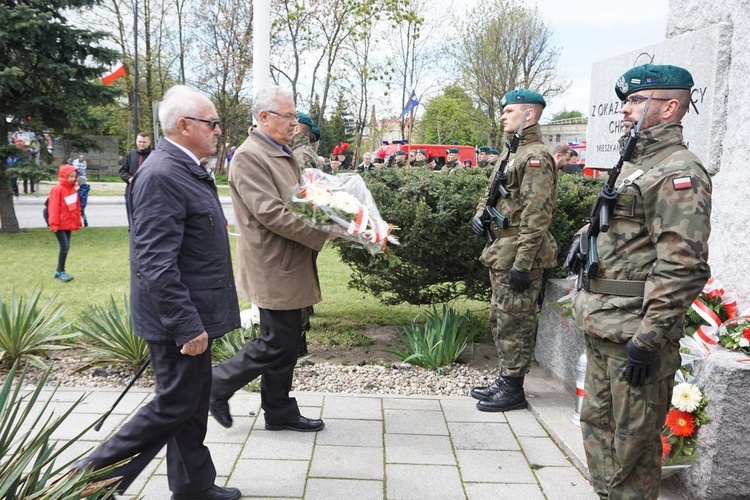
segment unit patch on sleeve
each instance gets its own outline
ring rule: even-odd
[[[537,159],[530,159],[528,163],[529,166],[532,167],[540,167],[541,163],[541,160]]]
[[[679,178],[673,179],[673,186],[675,190],[681,190],[688,189],[692,187],[692,177],[681,177]]]

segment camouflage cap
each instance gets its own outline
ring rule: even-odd
[[[495,149],[490,149],[489,152],[489,154],[494,155],[499,155],[499,151]]]
[[[446,151],[446,153],[450,154],[451,153],[455,153],[455,154],[459,153],[459,149],[457,148],[448,148]]]
[[[309,126],[311,129],[315,125],[309,115],[300,111],[297,111],[297,119],[299,123]]]
[[[477,149],[478,153],[489,153],[490,151],[490,150],[489,146],[482,146]]]
[[[621,76],[617,81],[615,85],[615,91],[619,99],[623,100],[632,93],[640,90],[649,89],[686,89],[690,90],[694,84],[691,74],[685,69],[677,66],[644,64],[630,69]]]
[[[534,91],[527,89],[516,89],[508,92],[504,95],[501,101],[501,106],[504,107],[508,105],[521,103],[534,104],[539,104],[545,107],[546,103],[542,95]]]

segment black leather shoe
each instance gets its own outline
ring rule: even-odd
[[[501,391],[501,387],[496,380],[488,386],[484,387],[475,387],[471,389],[470,394],[473,398],[480,400],[485,399],[490,397],[497,392]]]
[[[211,414],[219,424],[226,428],[230,428],[233,424],[233,420],[229,410],[229,406],[227,400],[214,399],[210,399],[209,407]]]
[[[318,419],[309,419],[301,415],[294,420],[288,422],[277,424],[273,424],[265,423],[265,429],[273,431],[282,430],[291,430],[301,432],[316,432],[322,430],[325,425],[323,421]]]
[[[476,406],[478,410],[486,412],[502,412],[526,408],[528,407],[523,386],[523,377],[501,377],[498,382],[502,389],[490,397],[479,401]]]
[[[236,488],[224,488],[214,485],[213,486],[199,493],[173,493],[171,498],[174,500],[238,500],[241,496],[240,490]]]

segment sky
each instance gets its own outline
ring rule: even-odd
[[[668,13],[668,0],[630,0],[626,2],[614,2],[603,0],[521,0],[529,7],[537,6],[552,34],[552,44],[560,49],[558,68],[561,76],[572,83],[569,90],[549,102],[544,115],[549,116],[565,109],[585,112],[588,108],[592,64],[664,40]],[[437,0],[460,6],[468,12],[479,4],[490,7],[493,0]]]

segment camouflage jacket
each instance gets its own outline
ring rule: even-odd
[[[646,281],[643,298],[599,294],[582,290],[573,297],[573,314],[577,326],[591,336],[625,344],[632,337],[637,346],[651,352],[673,346],[682,337],[685,312],[711,275],[707,261],[711,206],[711,179],[698,158],[683,145],[682,125],[673,123],[655,126],[642,132],[632,159],[624,165],[617,183],[618,196],[608,232],[599,234],[597,245],[600,269],[597,278],[602,279]],[[677,150],[654,165],[652,160],[659,152],[678,144]]]
[[[310,143],[307,134],[296,134],[293,138],[289,146],[293,153],[293,155],[301,171],[307,168],[318,168],[318,156]]]
[[[515,154],[511,155],[505,171],[507,180],[505,185],[510,195],[506,198],[500,197],[495,208],[510,221],[508,229],[500,231],[493,222],[493,231],[497,237],[493,243],[486,245],[479,260],[486,266],[498,270],[509,270],[512,266],[521,271],[549,268],[556,265],[557,244],[549,231],[556,204],[557,179],[554,160],[541,140],[541,129],[537,124],[525,129],[519,146]],[[490,182],[476,210],[476,215],[482,215],[492,181],[499,166],[500,161],[490,176]]]

